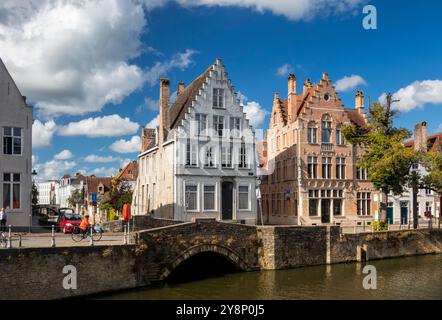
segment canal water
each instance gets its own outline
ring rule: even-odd
[[[442,299],[442,255],[428,255],[373,261],[367,263],[375,266],[377,271],[377,290],[365,290],[362,285],[365,275],[361,272],[364,264],[356,263],[309,267],[286,270],[226,274],[204,279],[177,283],[166,283],[159,287],[123,292],[99,297],[103,299],[143,299],[147,300],[178,299],[203,299],[207,300],[244,299],[350,299]]]

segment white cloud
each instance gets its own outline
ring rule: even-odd
[[[76,165],[76,161],[64,161],[53,159],[49,161],[41,164],[37,163],[34,166],[38,174],[38,179],[43,180],[56,179],[61,177],[64,173],[68,173],[69,170],[73,169]]]
[[[177,68],[183,70],[189,67],[193,62],[192,57],[197,51],[190,49],[188,49],[183,52],[174,55],[169,61],[163,62],[157,62],[150,68],[145,72],[145,80],[151,85],[156,85],[159,81],[160,77],[167,74],[171,69]]]
[[[149,97],[145,97],[144,101],[146,106],[148,110],[154,111],[158,111],[159,109],[159,100],[156,100]]]
[[[339,14],[353,10],[368,0],[282,0],[198,0],[174,0],[179,4],[186,7],[207,6],[224,6],[232,6],[252,9],[262,13],[270,11],[274,14],[284,16],[291,20],[310,20],[317,16],[322,16],[332,14]],[[148,9],[159,7],[173,0],[144,0]]]
[[[131,159],[125,158],[127,159],[120,159],[120,168],[123,168],[128,164],[133,161],[135,160]]]
[[[126,140],[122,139],[115,141],[109,148],[113,151],[115,152],[124,154],[125,153],[139,153],[141,149],[141,140],[139,136],[133,136],[130,140]]]
[[[141,68],[127,61],[138,56],[142,51],[141,35],[146,25],[143,7],[133,1],[104,0],[90,1],[76,1],[72,0],[58,1],[7,1],[2,4],[2,14],[9,18],[0,21],[0,46],[2,50],[2,58],[23,92],[32,99],[44,114],[53,116],[61,113],[72,114],[82,114],[93,111],[99,111],[107,103],[118,104],[126,96],[142,85],[144,76]]]
[[[159,113],[157,116],[152,119],[146,124],[146,128],[150,128],[155,129],[159,124]]]
[[[337,91],[341,92],[345,92],[355,88],[360,85],[364,85],[368,84],[366,82],[361,76],[357,75],[352,75],[350,76],[346,76],[343,78],[336,81],[335,87]]]
[[[249,122],[253,127],[255,129],[259,128],[263,123],[267,112],[266,111],[258,102],[252,101],[250,102],[246,102],[248,103],[244,106],[244,110],[248,120],[249,118]]]
[[[293,72],[293,67],[289,64],[284,64],[277,69],[276,74],[276,75],[281,76],[288,76],[289,74],[289,73]]]
[[[67,160],[73,158],[74,156],[71,151],[66,149],[55,155],[54,158],[56,160]]]
[[[86,156],[84,159],[85,162],[94,163],[109,163],[118,161],[121,159],[110,156],[104,156],[92,155],[93,154]]]
[[[99,176],[113,177],[114,176],[118,173],[118,169],[113,167],[109,168],[105,167],[98,167],[100,168],[95,168],[92,172],[94,175]]]
[[[57,129],[56,123],[52,120],[45,123],[40,122],[39,120],[35,120],[33,124],[32,133],[32,144],[33,148],[39,148],[48,147],[51,145],[53,136]]]
[[[65,126],[60,127],[57,134],[64,136],[76,136],[99,137],[114,137],[132,134],[138,131],[140,125],[131,121],[128,117],[122,118],[119,115],[115,114],[113,115],[84,119],[78,122],[72,122]]]
[[[81,115],[102,110],[106,104],[119,104],[126,97],[136,90],[141,88],[146,81],[152,84],[157,84],[157,78],[174,68],[185,69],[190,63],[194,51],[189,49],[172,57],[169,61],[156,62],[151,68],[144,69],[131,62],[133,58],[140,56],[142,52],[156,50],[141,42],[142,35],[147,29],[147,21],[143,5],[137,0],[128,1],[110,0],[81,1],[76,0],[2,0],[0,7],[0,45],[3,60],[24,94],[34,103],[40,116],[52,118],[62,114]],[[157,6],[161,1],[148,1]]]
[[[409,85],[399,90],[393,94],[393,100],[401,100],[394,103],[392,108],[403,112],[407,112],[417,108],[422,108],[424,105],[429,104],[442,105],[442,80],[426,80],[422,81],[416,81]],[[385,102],[386,93],[380,96],[379,101]]]

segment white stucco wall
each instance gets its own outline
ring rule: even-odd
[[[4,205],[3,193],[4,179],[4,173],[13,173],[20,174],[20,208],[12,209],[11,207],[7,223],[17,227],[24,227],[29,226],[31,209],[31,188],[32,184],[31,180],[32,164],[32,108],[27,105],[19,90],[7,70],[2,61],[0,59],[0,148],[0,206]],[[22,155],[10,155],[4,154],[3,146],[4,142],[3,136],[4,132],[4,127],[14,127],[22,129]]]

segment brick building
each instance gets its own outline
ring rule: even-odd
[[[357,91],[354,109],[345,109],[327,73],[324,73],[319,83],[313,85],[310,80],[305,80],[302,92],[297,93],[296,77],[291,73],[288,78],[288,94],[287,99],[280,98],[279,94],[275,93],[269,128],[265,135],[265,142],[259,145],[265,147],[261,152],[266,159],[261,168],[261,186],[263,218],[265,224],[283,224],[314,225],[334,223],[339,224],[349,220],[356,221],[372,221],[378,205],[378,196],[373,191],[372,184],[367,181],[367,172],[356,167],[357,158],[362,155],[363,149],[345,142],[341,133],[342,126],[353,123],[358,126],[365,126],[367,119],[364,110],[364,97],[361,91]]]

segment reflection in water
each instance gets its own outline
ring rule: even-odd
[[[362,265],[357,263],[310,267],[286,270],[228,274],[199,281],[173,284],[166,284],[159,288],[152,288],[114,294],[101,297],[105,299],[249,299],[442,299],[442,255],[430,255],[374,261],[368,262],[377,267],[377,290],[365,290],[362,286],[363,277],[367,275],[362,273]]]

